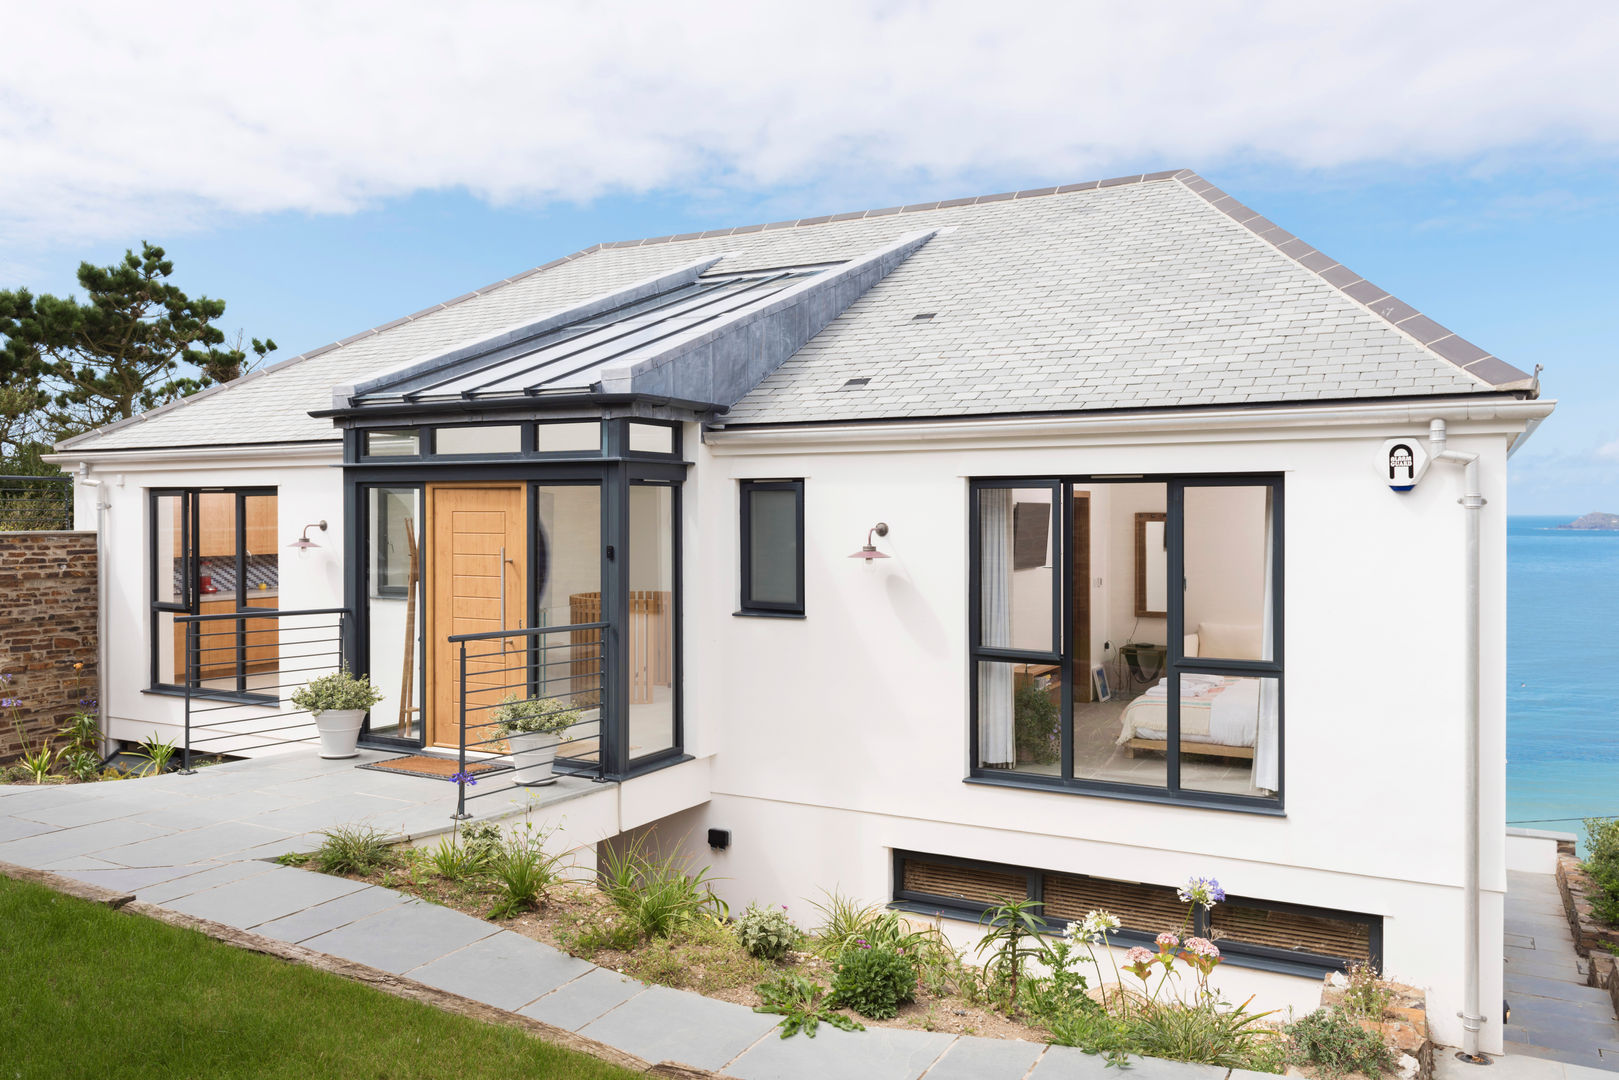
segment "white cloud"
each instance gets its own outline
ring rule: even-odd
[[[1599,458],[1612,459],[1619,459],[1619,439],[1599,446],[1595,452],[1595,456]]]
[[[750,192],[811,185],[832,193],[861,181],[972,185],[983,176],[1081,180],[1131,168],[1215,165],[1240,160],[1322,169],[1377,163],[1417,166],[1541,152],[1609,159],[1619,147],[1619,96],[1613,93],[1612,58],[1619,43],[1619,6],[1578,2],[1364,0],[1351,6],[1278,2],[1169,4],[963,2],[669,3],[326,3],[312,4],[16,4],[6,17],[6,63],[0,66],[0,237],[16,243],[104,238],[266,211],[342,212],[415,190],[463,187],[492,202],[585,199],[616,191]]]

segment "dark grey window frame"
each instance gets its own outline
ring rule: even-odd
[[[162,613],[192,615],[200,614],[201,597],[197,582],[200,566],[200,497],[204,494],[234,494],[236,611],[248,612],[246,577],[246,498],[275,496],[279,513],[279,489],[274,487],[167,487],[147,489],[147,549],[149,613],[149,679],[147,692],[159,694],[185,694],[186,687],[160,679],[159,640]],[[158,500],[169,497],[181,497],[182,567],[182,599],[179,603],[157,601],[160,564],[158,557]],[[246,688],[245,623],[237,621],[236,691],[207,690],[206,697],[255,703],[274,702],[275,696],[249,692]],[[201,681],[192,680],[193,697]]]
[[[942,855],[905,849],[892,849],[890,909],[981,924],[990,905],[975,904],[958,897],[944,897],[902,889],[905,859],[1026,877],[1025,898],[1043,904],[1043,880],[1047,873],[1086,878],[1090,875]],[[1346,970],[1350,958],[1263,946],[1222,938],[1216,940],[1226,964],[1270,972],[1318,978],[1328,972]],[[1383,916],[1231,895],[1226,902],[1261,910],[1328,918],[1367,926],[1371,964],[1382,971],[1384,954],[1384,921]],[[1109,935],[1115,944],[1155,946],[1157,933],[1176,928],[1164,927],[1146,930],[1122,929]],[[1210,910],[1201,906],[1194,911],[1190,932],[1207,938],[1210,934]],[[1052,936],[1066,936],[1071,920],[1041,914]]]
[[[805,582],[805,480],[800,479],[740,480],[740,529],[741,533],[740,582],[740,606],[735,615],[787,618],[803,618],[806,611]],[[796,575],[796,601],[791,603],[756,599],[752,594],[753,545],[752,540],[752,494],[761,491],[792,491],[795,497]]]
[[[1277,816],[1285,815],[1286,767],[1286,702],[1284,664],[1284,477],[1275,473],[1248,474],[1156,474],[1125,477],[1070,475],[972,478],[968,487],[968,563],[969,771],[964,783],[1060,791],[1103,797]],[[1161,788],[1074,777],[1072,722],[1073,714],[1072,641],[1072,515],[1068,512],[1075,485],[1092,488],[1111,483],[1161,483],[1166,485],[1167,591],[1169,602],[1167,633],[1168,720],[1165,783]],[[1272,497],[1272,658],[1266,661],[1184,657],[1184,492],[1187,487],[1267,486]],[[1025,650],[982,645],[981,523],[979,494],[982,490],[1051,488],[1059,549],[1053,580],[1053,651]],[[1179,675],[1190,673],[1276,678],[1278,686],[1278,790],[1272,798],[1182,789],[1180,782]],[[980,661],[1062,665],[1060,776],[1050,777],[1004,769],[986,769],[979,767],[978,695]]]

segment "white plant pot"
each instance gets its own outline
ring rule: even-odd
[[[553,772],[553,765],[560,736],[556,734],[536,733],[515,733],[507,737],[515,770],[514,782],[521,786],[538,786],[554,783],[557,779]]]
[[[367,710],[327,710],[314,714],[320,742],[320,757],[324,759],[342,759],[358,756],[357,740]]]

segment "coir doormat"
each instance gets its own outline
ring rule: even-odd
[[[362,769],[449,780],[461,770],[457,759],[412,755],[356,766]],[[508,771],[513,767],[509,764],[496,762],[467,763],[466,771],[474,777],[492,773]]]

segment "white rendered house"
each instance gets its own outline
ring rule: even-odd
[[[289,653],[239,646],[274,619],[220,618],[239,647],[187,664],[186,615],[333,610],[346,656],[389,694],[367,720],[366,746],[451,752],[478,746],[488,707],[510,693],[567,700],[582,713],[559,765],[618,785],[620,829],[655,823],[713,865],[727,900],[806,904],[828,888],[941,916],[962,943],[991,896],[1033,895],[1056,925],[1102,906],[1148,937],[1179,922],[1173,887],[1192,873],[1218,877],[1232,897],[1199,922],[1224,950],[1227,994],[1311,1008],[1321,972],[1363,960],[1428,989],[1436,1036],[1461,1043],[1459,1012],[1478,1003],[1482,1049],[1500,1049],[1504,786],[1505,470],[1507,456],[1551,409],[1530,376],[1475,347],[1186,171],[597,247],[58,447],[57,460],[80,474],[80,522],[100,521],[106,540],[106,717],[115,738],[179,732],[197,699],[278,713],[260,677]],[[1477,683],[1470,679],[1468,516],[1478,523]],[[1483,508],[1457,506],[1474,477]]]

